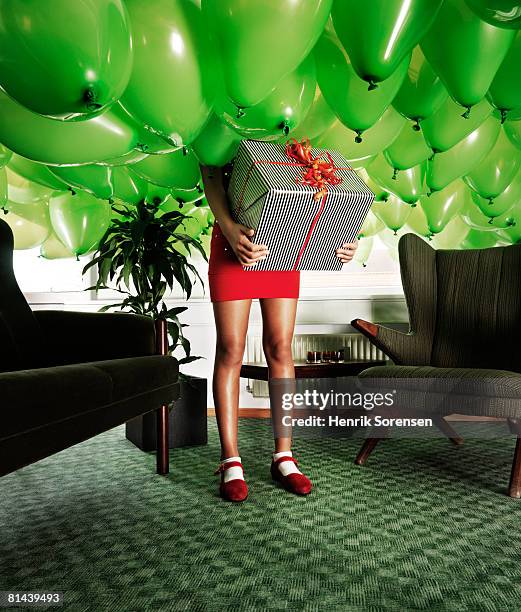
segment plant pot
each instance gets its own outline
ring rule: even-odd
[[[174,403],[172,408],[169,412],[169,448],[175,448],[207,444],[207,379],[187,375],[187,380],[180,380],[180,398]],[[126,438],[142,450],[146,452],[156,450],[156,412],[154,411],[132,419],[126,423]]]

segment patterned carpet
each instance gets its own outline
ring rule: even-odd
[[[249,478],[250,499],[242,505],[230,505],[217,498],[217,477],[211,476],[219,455],[215,422],[211,418],[209,446],[175,450],[171,454],[172,472],[168,478],[156,477],[154,455],[145,455],[125,439],[122,427],[0,479],[0,590],[57,590],[65,593],[64,610],[107,612],[250,610],[341,611],[418,610],[519,610],[521,606],[521,502],[504,496],[514,440],[471,440],[457,449],[444,440],[390,440],[381,444],[364,469],[352,465],[359,439],[298,440],[295,451],[317,487],[309,498],[296,498],[273,485],[269,477],[270,431],[268,421],[249,419],[241,421],[242,454]]]

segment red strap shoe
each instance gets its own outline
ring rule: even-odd
[[[239,478],[230,480],[227,482],[224,481],[224,474],[226,470],[232,467],[243,467],[241,463],[237,461],[232,461],[225,463],[221,463],[219,467],[215,472],[215,474],[221,474],[220,493],[221,498],[227,501],[236,502],[243,502],[248,496],[248,487],[245,480]]]
[[[298,463],[292,456],[284,456],[271,463],[271,473],[273,480],[280,482],[283,487],[290,492],[299,495],[308,495],[312,489],[312,483],[303,473],[292,473],[285,476],[281,472],[279,467],[282,462],[289,461],[294,463],[298,468]]]

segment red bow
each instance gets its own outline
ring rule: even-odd
[[[286,144],[286,155],[291,159],[295,160],[305,168],[304,176],[297,179],[297,183],[308,185],[317,188],[318,190],[314,197],[315,201],[321,198],[328,192],[327,185],[337,185],[342,182],[342,178],[335,175],[336,169],[331,155],[326,151],[329,162],[319,158],[313,158],[309,140],[305,139],[299,142],[295,139],[290,139]]]

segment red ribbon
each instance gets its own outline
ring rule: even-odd
[[[319,158],[314,158],[312,154],[310,143],[308,139],[304,139],[300,142],[295,139],[290,139],[286,144],[286,154],[289,158],[294,160],[304,167],[304,175],[297,178],[297,183],[307,185],[314,187],[318,190],[313,197],[317,201],[327,194],[328,189],[328,185],[337,185],[342,182],[342,178],[335,175],[337,169],[330,154],[326,151],[327,156],[329,161]]]

